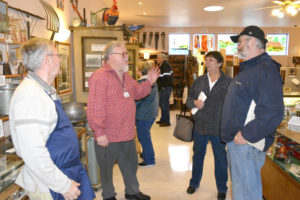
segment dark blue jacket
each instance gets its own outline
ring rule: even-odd
[[[160,67],[160,75],[157,80],[157,82],[159,90],[166,87],[172,87],[173,85],[173,73],[172,68],[168,62],[166,61],[164,61]]]
[[[159,98],[158,97],[158,88],[156,82],[152,87],[149,95],[139,100],[135,101],[136,103],[136,120],[147,120],[152,119],[157,117],[158,113]],[[146,77],[137,81],[140,83],[147,80],[146,79]]]
[[[238,131],[241,131],[244,138],[251,143],[257,142],[264,138],[265,138],[265,146],[263,151],[266,151],[273,142],[275,133],[278,125],[280,124],[283,118],[283,113],[284,109],[283,98],[282,80],[280,74],[280,64],[273,60],[266,52],[260,55],[244,62],[240,63],[240,71],[231,83],[228,89],[223,108],[221,131],[221,137],[222,141],[227,142],[233,141],[235,136]],[[256,105],[254,112],[256,118],[244,126],[248,111],[252,100],[256,103]]]

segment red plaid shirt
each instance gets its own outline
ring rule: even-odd
[[[142,84],[138,84],[134,79],[132,79],[128,73],[124,73],[123,78],[123,85],[116,72],[108,65],[110,64],[104,63],[103,67],[93,73],[89,80],[89,90],[87,112],[87,117],[89,125],[95,133],[95,139],[103,135],[107,136],[109,142],[119,142],[132,140],[135,136],[135,117],[136,111],[135,100],[140,99],[148,95],[151,90],[151,83],[148,81],[143,82]],[[123,93],[128,91],[129,97],[125,97]]]

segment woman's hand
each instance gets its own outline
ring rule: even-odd
[[[200,111],[204,106],[205,105],[204,102],[202,100],[194,100],[194,104]]]

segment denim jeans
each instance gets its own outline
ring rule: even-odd
[[[244,145],[238,145],[233,142],[229,142],[227,145],[227,153],[232,183],[232,190],[233,200],[262,200],[262,186],[260,172],[261,174],[261,168],[264,164],[265,158],[266,153],[258,150],[248,144]]]
[[[151,138],[151,135],[150,130],[155,120],[155,118],[148,120],[136,120],[136,125],[138,138],[141,144],[143,150],[142,155],[145,163],[148,164],[155,164],[155,155]]]
[[[226,184],[228,179],[227,162],[225,146],[227,146],[225,144],[220,142],[220,136],[212,135],[201,135],[195,131],[194,130],[193,137],[194,141],[193,150],[194,151],[193,160],[192,177],[190,180],[190,186],[192,186],[196,188],[199,187],[203,172],[203,167],[204,159],[206,152],[206,148],[209,141],[210,139],[212,147],[214,156],[215,170],[215,178],[218,191],[219,192],[226,193],[228,188]]]
[[[160,90],[159,93],[159,105],[161,109],[161,117],[159,121],[162,123],[170,123],[170,110],[169,99],[172,91],[172,87],[165,87],[165,88]]]

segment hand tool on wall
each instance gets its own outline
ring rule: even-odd
[[[56,34],[59,30],[60,25],[59,18],[57,14],[53,8],[50,4],[43,0],[39,0],[43,7],[47,15],[47,24],[46,28],[51,31],[52,31],[52,34],[50,40],[53,40],[54,38],[55,32]]]
[[[162,48],[164,51],[165,47],[165,32],[162,32],[161,34]]]
[[[143,44],[145,47],[146,38],[146,34],[148,33],[144,32],[143,33]]]
[[[155,35],[155,48],[157,51],[158,47],[159,35],[159,32],[156,32]]]
[[[149,35],[149,40],[148,45],[151,46],[153,36],[153,32],[150,32]]]

